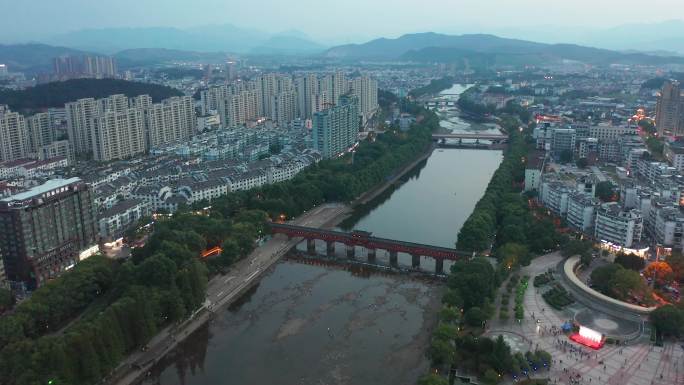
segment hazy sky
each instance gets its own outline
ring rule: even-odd
[[[166,26],[185,28],[193,26],[230,23],[238,26],[274,32],[293,29],[304,31],[317,41],[346,40],[382,36],[396,36],[404,33],[424,31],[451,32],[494,32],[506,27],[549,25],[588,27],[606,27],[635,22],[653,22],[684,18],[684,0],[541,0],[124,0],[104,1],[100,0],[0,0],[0,42],[35,40],[48,35],[86,28]]]

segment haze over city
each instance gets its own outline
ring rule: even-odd
[[[259,1],[179,0],[0,0],[0,385],[469,385],[684,385],[684,72],[684,3],[680,0],[263,0]]]
[[[0,13],[0,43],[39,41],[64,33],[85,29],[169,27],[187,29],[210,25],[231,24],[244,29],[261,31],[272,34],[290,31],[301,31],[314,41],[326,46],[354,42],[358,43],[378,37],[396,37],[403,34],[429,31],[454,34],[471,33],[492,33],[509,37],[548,42],[591,42],[590,33],[628,24],[649,24],[681,19],[682,15],[672,11],[678,4],[677,0],[651,0],[645,10],[643,2],[635,0],[606,0],[602,1],[580,0],[564,2],[541,0],[430,0],[417,2],[410,0],[366,0],[335,1],[299,0],[295,1],[267,0],[256,2],[213,0],[194,0],[191,6],[180,0],[156,1],[124,0],[108,3],[86,0],[40,0],[31,2],[2,0],[0,4],[4,10],[13,10]]]

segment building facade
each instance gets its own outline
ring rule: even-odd
[[[96,250],[96,214],[92,191],[89,186],[78,178],[50,180],[44,184],[0,200],[0,251],[8,280],[19,287],[33,289],[56,277]]]
[[[320,152],[324,158],[331,158],[340,155],[356,143],[358,136],[360,125],[360,121],[358,111],[358,99],[354,96],[346,95],[341,98],[340,104],[336,106],[314,114],[313,125],[313,141],[314,149]]]
[[[597,240],[609,242],[616,245],[629,248],[640,242],[643,230],[643,216],[639,210],[633,209],[623,210],[618,203],[614,202],[602,204],[597,210],[594,235]]]
[[[666,81],[658,97],[656,107],[656,127],[660,136],[674,135],[681,136],[684,132],[684,98],[682,98],[680,83],[676,81]]]

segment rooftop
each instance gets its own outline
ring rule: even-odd
[[[62,179],[55,179],[49,180],[43,184],[32,188],[28,190],[11,196],[7,198],[1,199],[0,202],[7,202],[27,200],[59,188],[67,186],[81,181],[81,178],[74,177],[76,178]]]

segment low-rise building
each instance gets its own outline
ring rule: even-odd
[[[546,153],[542,151],[538,151],[530,154],[527,160],[527,163],[525,171],[525,184],[524,191],[539,190],[545,161]]]
[[[681,174],[684,170],[684,142],[680,141],[673,142],[666,142],[664,146],[663,153],[669,164],[673,167]]]
[[[587,233],[592,233],[594,225],[596,210],[600,205],[600,201],[590,195],[578,192],[575,192],[570,194],[568,198],[567,221],[570,226],[575,229]]]
[[[132,199],[118,202],[110,208],[102,212],[98,216],[99,235],[102,242],[110,242],[123,236],[124,232],[132,226],[136,225],[141,218],[151,214],[149,206],[146,202],[136,199]]]
[[[550,209],[555,214],[559,216],[564,217],[567,212],[569,194],[574,191],[561,182],[553,180],[548,181],[544,180],[541,184],[541,189],[539,195],[544,206]]]
[[[624,210],[617,202],[603,203],[597,211],[594,235],[597,240],[604,241],[627,248],[631,248],[641,240],[643,229],[643,217],[640,211],[635,209],[630,209]]]

